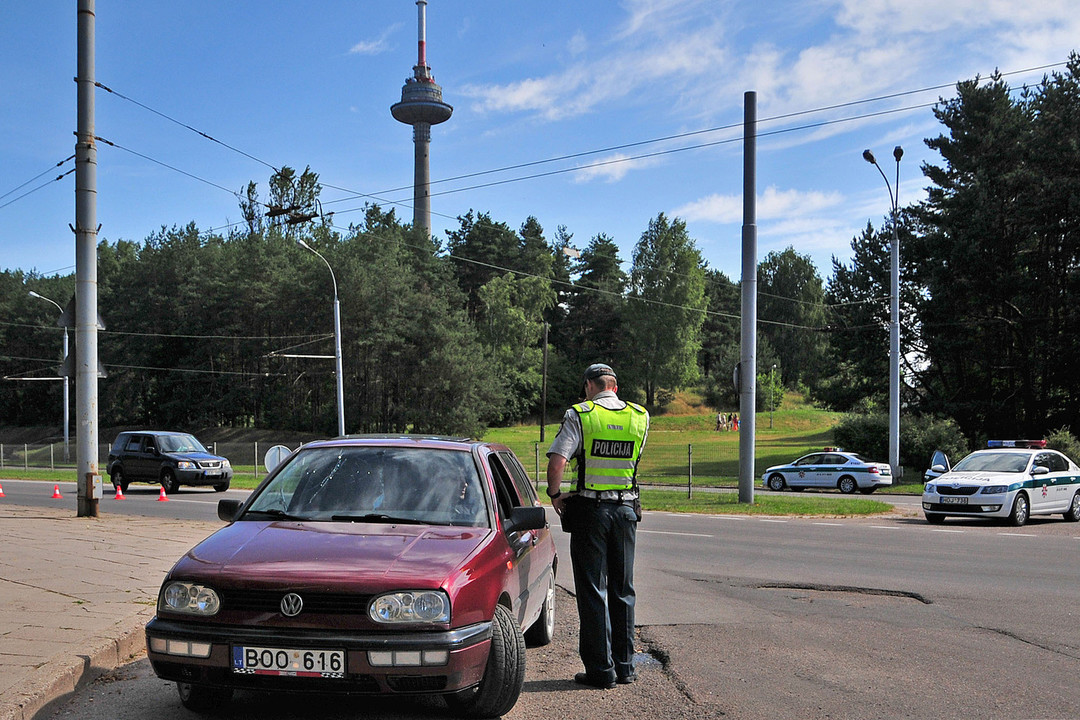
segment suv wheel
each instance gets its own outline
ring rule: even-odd
[[[161,484],[166,493],[171,495],[177,492],[180,486],[174,474],[171,470],[166,470],[162,473],[161,480]]]
[[[230,481],[225,481],[225,482],[213,485],[214,492],[223,492],[229,489],[230,485]]]
[[[122,492],[126,492],[128,488],[129,482],[124,475],[121,465],[115,465],[110,474],[110,478],[115,490],[117,487]]]

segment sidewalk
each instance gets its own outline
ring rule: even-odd
[[[100,518],[78,518],[73,510],[13,505],[0,501],[0,720],[29,720],[47,703],[73,691],[75,687],[141,653],[146,646],[142,627],[153,615],[157,592],[167,570],[190,547],[220,527],[220,523],[159,519],[102,513]]]

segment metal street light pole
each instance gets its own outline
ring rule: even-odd
[[[69,409],[70,405],[69,400],[69,380],[66,376],[62,378],[63,382],[63,414],[64,456],[65,463],[69,460],[69,446],[70,434]],[[52,300],[33,291],[29,291],[29,296],[44,300],[54,305],[63,315],[63,309],[59,304]],[[63,337],[63,362],[66,362],[69,353],[68,334],[67,329],[65,326]]]
[[[890,377],[889,460],[894,478],[899,476],[899,427],[900,405],[900,366],[899,287],[898,194],[899,190],[899,166],[903,153],[902,147],[896,146],[892,152],[896,163],[896,194],[887,177],[869,149],[863,151],[863,158],[878,169],[885,182],[889,195],[891,208],[892,228],[890,300]]]
[[[345,436],[342,355],[340,321],[340,307],[336,277],[331,266],[325,258],[301,239],[297,239],[298,245],[319,257],[326,265],[332,277],[334,297],[333,310],[334,316],[336,383],[338,426],[338,436]]]

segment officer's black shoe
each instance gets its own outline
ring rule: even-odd
[[[617,684],[630,684],[634,682],[637,678],[636,671],[630,674],[625,676],[618,676],[616,680]]]
[[[584,672],[581,672],[574,675],[574,681],[579,684],[601,689],[613,689],[616,685],[616,681],[593,677]]]

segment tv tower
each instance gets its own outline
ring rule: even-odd
[[[427,0],[416,0],[418,11],[418,63],[413,69],[415,75],[407,78],[401,94],[401,101],[391,106],[391,113],[396,120],[413,126],[414,154],[414,203],[413,226],[424,230],[427,235],[431,232],[429,153],[430,139],[430,126],[444,122],[450,118],[453,108],[442,101],[442,89],[435,81],[426,61],[426,10]]]

